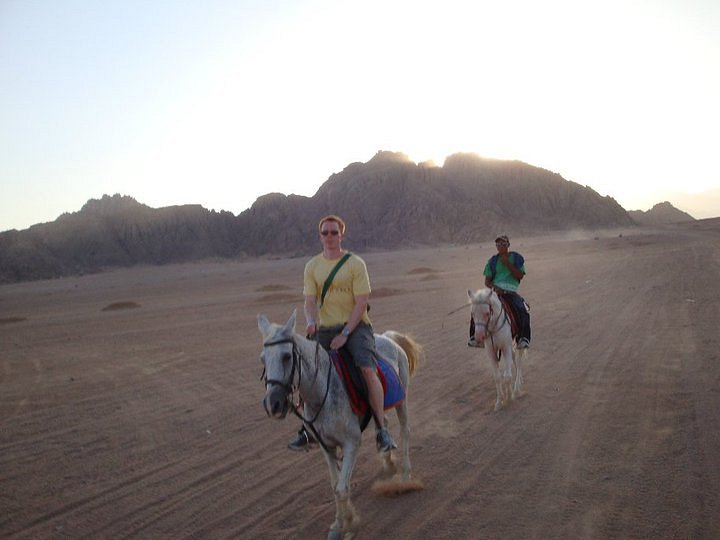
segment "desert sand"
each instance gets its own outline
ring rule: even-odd
[[[409,392],[413,475],[425,485],[422,491],[389,497],[375,494],[371,487],[382,475],[371,432],[365,433],[351,492],[363,523],[358,538],[603,539],[720,538],[720,219],[671,226],[512,239],[512,248],[525,254],[528,273],[520,288],[532,309],[533,344],[525,371],[525,395],[496,414],[489,361],[482,350],[466,348],[468,311],[447,314],[467,301],[466,290],[482,286],[481,267],[494,250],[492,243],[365,253],[374,290],[371,315],[377,332],[392,329],[412,335],[426,350]],[[271,420],[263,412],[258,312],[284,324],[294,308],[302,312],[301,283],[304,258],[203,263],[126,269],[80,277],[0,286],[0,537],[12,539],[79,538],[324,538],[335,512],[326,466],[319,451],[295,454],[285,448],[299,427],[297,419]],[[397,419],[390,414],[390,429],[397,437]]]

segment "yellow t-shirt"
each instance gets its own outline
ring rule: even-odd
[[[328,289],[322,306],[320,306],[320,298],[325,281],[339,260],[326,259],[322,253],[314,257],[305,265],[303,296],[315,296],[319,307],[319,326],[330,326],[341,325],[348,321],[354,307],[356,295],[368,295],[371,291],[367,269],[364,261],[356,255],[351,255],[335,275]],[[362,318],[365,323],[371,324],[366,310]]]

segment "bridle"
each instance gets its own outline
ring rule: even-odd
[[[298,388],[302,374],[302,362],[298,361],[299,355],[295,342],[292,336],[285,338],[281,338],[276,340],[263,343],[263,348],[290,343],[292,344],[292,364],[290,377],[288,383],[275,379],[267,379],[265,367],[261,376],[261,380],[264,380],[265,384],[276,385],[285,389],[288,395],[292,396],[294,390],[293,383],[296,368],[298,372]]]
[[[498,298],[500,305],[500,310],[495,318],[494,324],[492,321],[494,313],[493,305],[489,298],[494,294],[497,295],[492,289],[486,300],[475,302],[472,303],[485,304],[489,305],[489,315],[486,322],[475,322],[476,325],[484,327],[485,331],[490,337],[491,343],[494,348],[494,342],[493,337],[505,324],[509,323],[509,319],[502,302],[498,296]],[[490,326],[492,322],[493,328],[491,331]],[[499,322],[501,317],[503,322]]]
[[[326,451],[330,452],[315,428],[314,423],[317,419],[325,404],[329,393],[331,373],[333,368],[332,361],[328,361],[328,370],[324,395],[321,403],[312,419],[305,418],[297,405],[295,405],[293,397],[295,388],[299,390],[302,378],[302,359],[297,347],[295,339],[292,336],[262,343],[264,348],[277,345],[292,343],[292,365],[290,378],[288,383],[274,379],[267,379],[266,372],[265,368],[260,378],[267,384],[281,386],[286,392],[286,397],[290,402],[292,411],[312,433]],[[315,356],[317,365],[319,342],[316,340]],[[296,370],[298,374],[298,381],[296,385],[292,385]],[[318,371],[317,368],[315,373],[317,378]]]

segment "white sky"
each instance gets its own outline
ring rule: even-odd
[[[720,119],[720,3],[715,0],[498,1],[288,0],[0,0],[0,231],[53,220],[64,212],[77,212],[88,199],[120,193],[153,207],[192,203],[237,214],[270,191],[312,196],[329,176],[355,161],[368,161],[378,150],[401,151],[417,162],[432,159],[439,164],[452,152],[472,152],[488,157],[519,160],[548,169],[617,200],[625,209],[646,209],[667,199],[696,217],[720,216],[720,161],[717,157]]]

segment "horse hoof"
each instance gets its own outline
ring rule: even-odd
[[[359,530],[360,520],[354,517],[346,526],[344,530],[340,526],[335,524],[330,528],[327,536],[327,540],[351,540],[356,537]]]
[[[351,540],[355,538],[359,530],[359,519],[355,518],[346,524],[344,531],[340,529],[333,526],[329,531],[327,539],[330,540]]]

